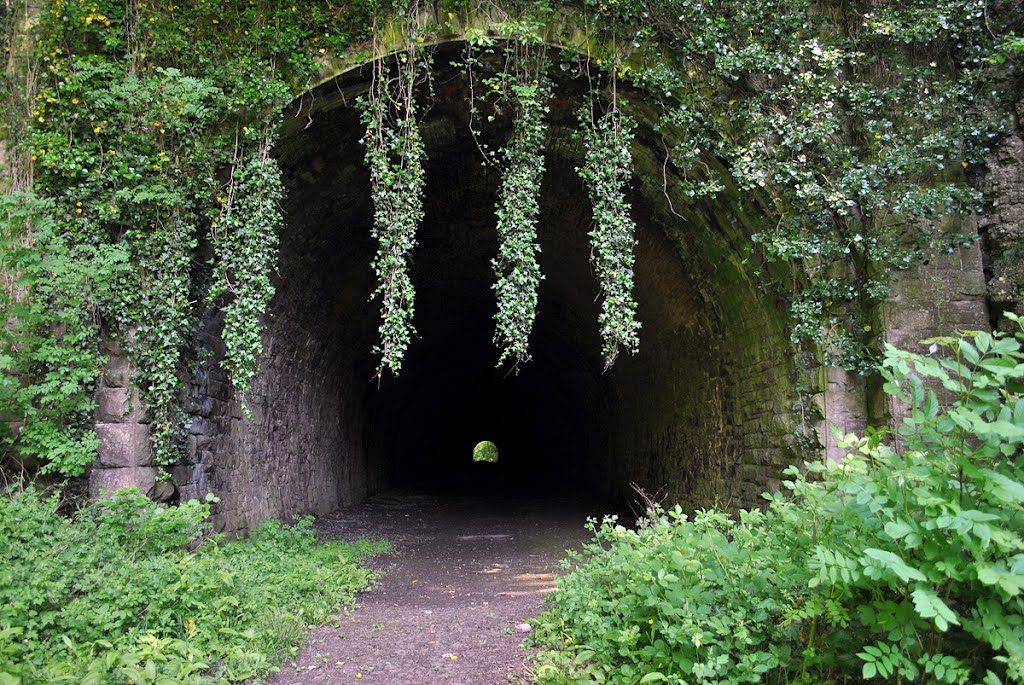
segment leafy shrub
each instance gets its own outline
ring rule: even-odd
[[[195,500],[170,509],[153,503],[134,491],[88,506],[69,519],[57,514],[58,497],[43,497],[32,487],[0,497],[0,616],[0,685],[39,683],[194,683],[236,681],[268,673],[276,661],[293,652],[308,628],[353,602],[354,594],[373,580],[373,572],[356,565],[361,558],[387,550],[387,543],[317,542],[308,516],[289,528],[274,520],[263,523],[249,540],[225,543],[207,536],[209,505]]]
[[[999,685],[1024,682],[1024,474],[1015,461],[1024,442],[1024,356],[1019,339],[979,333],[933,340],[932,357],[889,349],[882,369],[886,391],[904,402],[909,412],[898,431],[899,450],[883,442],[884,434],[845,438],[851,453],[843,463],[788,469],[787,492],[768,496],[767,510],[742,512],[736,520],[716,511],[701,512],[691,521],[678,509],[656,512],[635,531],[607,519],[594,527],[595,541],[567,561],[576,568],[564,578],[548,612],[540,620],[535,641],[556,648],[539,653],[536,671],[539,683],[671,683],[678,684],[910,682]]]

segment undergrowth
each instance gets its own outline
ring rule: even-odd
[[[71,683],[85,685],[111,683],[155,684],[234,682],[268,674],[281,659],[294,654],[308,629],[353,603],[355,594],[373,581],[376,575],[358,562],[389,549],[387,542],[324,542],[316,540],[309,516],[290,526],[267,520],[246,540],[226,543],[208,533],[209,504],[192,501],[173,508],[154,504],[133,490],[85,507],[69,518],[58,513],[59,499],[30,487],[0,496],[0,634],[0,684]]]
[[[571,568],[538,624],[534,642],[542,646],[535,671],[539,685],[582,683],[709,685],[752,683],[821,685],[864,682],[991,685],[1024,683],[1024,472],[1017,462],[1024,439],[1024,357],[1020,339],[976,333],[932,340],[932,357],[889,349],[882,369],[886,390],[909,410],[896,436],[843,437],[851,453],[841,464],[816,464],[787,470],[786,492],[768,496],[768,507],[733,516],[706,510],[689,519],[679,508],[654,511],[634,530],[611,518],[592,523],[595,540],[566,562]]]

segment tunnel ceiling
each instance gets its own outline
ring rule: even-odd
[[[611,497],[627,495],[632,481],[674,499],[732,501],[765,487],[789,442],[777,427],[792,380],[778,313],[758,295],[740,264],[735,237],[747,230],[734,206],[692,207],[681,217],[668,208],[653,132],[642,128],[631,201],[637,227],[636,296],[642,328],[640,352],[604,373],[598,329],[598,286],[589,263],[590,202],[575,169],[582,156],[573,133],[585,84],[571,78],[556,78],[540,204],[541,282],[537,320],[531,339],[532,360],[516,372],[496,367],[492,257],[498,252],[494,213],[499,177],[484,162],[469,130],[468,81],[457,68],[446,67],[462,50],[457,44],[435,54],[432,83],[421,90],[421,132],[427,149],[425,215],[413,256],[412,279],[417,291],[414,339],[399,377],[374,378],[379,302],[374,299],[372,208],[355,99],[367,87],[364,73],[352,71],[302,97],[286,115],[285,131],[277,151],[288,189],[276,296],[268,316],[265,358],[254,391],[255,418],[228,438],[264,455],[261,465],[281,501],[303,498],[347,503],[392,487],[480,488],[497,484],[525,494],[585,493]],[[473,463],[471,450],[481,440],[494,440],[502,455],[498,464]],[[510,121],[499,121],[485,130],[496,150],[507,135]]]

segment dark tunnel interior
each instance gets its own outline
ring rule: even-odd
[[[412,277],[418,285],[416,320],[419,338],[411,349],[402,375],[371,385],[366,394],[366,444],[391,467],[394,484],[428,483],[441,489],[502,487],[523,491],[577,491],[585,489],[592,455],[604,453],[611,388],[602,373],[594,282],[590,274],[584,190],[574,177],[575,171],[562,160],[549,165],[545,186],[552,189],[542,193],[542,215],[558,221],[544,220],[539,231],[543,274],[537,320],[531,340],[534,360],[517,369],[496,367],[498,352],[492,342],[495,306],[491,260],[498,247],[493,225],[494,178],[481,167],[479,153],[473,145],[455,149],[429,163],[427,188],[442,188],[453,182],[464,191],[450,195],[428,191],[425,222],[421,230]],[[472,462],[471,455],[475,443],[487,439],[497,443],[502,457],[496,465]]]

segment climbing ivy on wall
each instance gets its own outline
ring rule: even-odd
[[[4,382],[0,394],[5,409],[20,420],[4,438],[24,460],[40,460],[44,469],[75,476],[92,460],[97,441],[86,428],[92,416],[92,392],[104,370],[97,339],[114,336],[131,358],[150,424],[155,461],[169,465],[180,456],[187,427],[181,399],[198,302],[209,300],[224,309],[225,365],[240,391],[249,388],[260,346],[260,319],[271,296],[281,193],[276,163],[268,154],[277,129],[274,112],[290,100],[286,78],[312,71],[321,38],[311,30],[329,15],[326,4],[306,4],[304,11],[277,3],[200,1],[185,8],[173,4],[103,0],[64,0],[42,5],[32,22],[10,21],[8,35],[29,35],[30,42],[9,41],[21,68],[8,70],[8,79],[23,79],[31,106],[29,127],[4,129],[11,156],[27,163],[33,183],[19,195],[5,195],[5,247],[15,247],[3,269],[18,280],[5,299]],[[204,271],[203,244],[213,248],[213,274],[198,278]],[[9,16],[32,17],[18,2]],[[343,38],[323,39],[335,48]]]
[[[181,397],[201,302],[224,309],[225,365],[239,390],[250,388],[260,351],[260,321],[271,297],[283,185],[272,154],[280,109],[317,78],[318,70],[343,56],[358,64],[379,55],[363,112],[379,251],[375,261],[382,307],[379,371],[398,372],[413,334],[414,289],[407,270],[422,209],[424,151],[417,124],[416,86],[429,76],[427,36],[469,27],[490,11],[495,32],[509,39],[515,67],[481,75],[484,91],[496,84],[512,120],[512,133],[497,157],[503,176],[496,220],[502,244],[495,259],[497,308],[495,339],[501,360],[526,361],[537,293],[536,193],[543,175],[543,111],[554,87],[544,76],[541,40],[552,26],[577,27],[586,40],[563,49],[560,58],[605,72],[593,84],[620,84],[644,105],[635,111],[664,141],[664,168],[681,181],[665,193],[700,208],[710,201],[757,209],[771,228],[752,235],[748,268],[768,282],[770,261],[791,265],[797,278],[782,284],[792,297],[792,338],[816,342],[834,363],[867,370],[875,341],[871,318],[892,273],[970,240],[942,223],[943,217],[976,209],[980,198],[964,180],[979,168],[1001,125],[998,114],[1019,92],[1021,9],[1015,2],[991,7],[976,0],[910,0],[888,5],[862,0],[823,4],[809,0],[523,0],[502,6],[443,0],[428,8],[403,0],[283,3],[266,0],[197,0],[187,6],[146,0],[64,0],[42,4],[31,22],[23,2],[7,2],[2,14],[6,55],[2,130],[7,160],[0,214],[4,325],[0,347],[0,393],[8,446],[62,474],[81,473],[96,445],[90,432],[91,394],[104,369],[97,340],[112,335],[134,360],[159,462],[175,460],[186,428]],[[586,156],[579,166],[594,203],[593,250],[606,360],[636,348],[639,328],[632,296],[632,227],[625,191],[631,165],[634,127],[614,90],[597,86],[581,128]]]
[[[825,350],[828,361],[864,371],[872,367],[875,345],[873,308],[886,297],[891,273],[918,265],[928,254],[951,251],[971,239],[942,225],[943,217],[977,211],[980,201],[963,176],[981,165],[999,124],[987,115],[998,110],[990,74],[983,73],[983,58],[992,48],[992,34],[1020,21],[1019,8],[1007,8],[998,16],[976,1],[876,3],[846,2],[821,6],[811,2],[779,0],[706,4],[681,1],[652,3],[610,2],[622,23],[631,23],[635,46],[663,40],[678,67],[647,65],[636,78],[662,96],[665,108],[660,127],[672,145],[671,161],[683,178],[682,190],[695,202],[718,195],[758,197],[772,228],[755,234],[753,260],[794,264],[803,277],[792,293],[793,340],[812,340]]]

